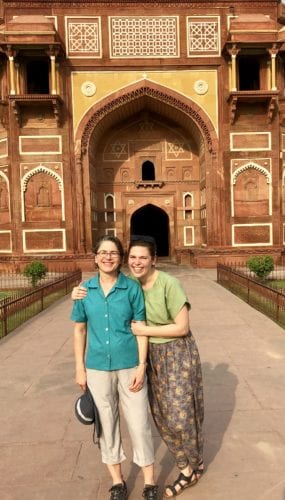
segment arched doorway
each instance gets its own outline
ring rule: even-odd
[[[158,256],[169,256],[169,219],[164,210],[152,204],[148,204],[134,212],[131,218],[131,234],[135,234],[148,235],[154,237],[157,245],[157,250]]]

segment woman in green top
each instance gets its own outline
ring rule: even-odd
[[[156,258],[156,246],[153,238],[145,236],[133,236],[130,243],[128,254],[128,264],[132,275],[140,281],[144,293],[147,319],[147,326],[133,322],[132,329],[135,336],[149,336],[149,361],[148,366],[149,388],[149,398],[152,414],[159,433],[173,455],[180,470],[179,476],[173,484],[165,486],[164,497],[171,498],[180,494],[184,489],[197,483],[203,472],[203,441],[202,428],[204,413],[202,375],[201,365],[198,350],[189,326],[189,313],[190,305],[185,293],[177,279],[155,268]]]

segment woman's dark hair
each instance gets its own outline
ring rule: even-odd
[[[155,240],[153,237],[145,235],[131,235],[130,243],[129,246],[127,254],[129,255],[131,248],[137,246],[147,247],[152,258],[156,257],[157,253],[157,249]]]
[[[101,237],[96,241],[94,249],[94,252],[96,255],[102,243],[106,241],[109,241],[115,244],[120,255],[121,259],[123,259],[124,255],[124,250],[121,242],[117,237],[109,235],[105,235]]]

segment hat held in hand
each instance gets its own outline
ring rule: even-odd
[[[86,392],[81,395],[77,400],[75,404],[75,414],[79,421],[85,425],[90,425],[94,424],[94,436],[96,431],[96,435],[99,440],[101,433],[101,424],[99,416],[99,413],[91,393],[88,386]]]

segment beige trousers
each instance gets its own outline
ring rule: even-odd
[[[147,382],[145,379],[143,388],[138,392],[134,393],[129,390],[129,387],[136,368],[127,369],[112,371],[103,371],[91,369],[87,369],[87,383],[98,409],[102,426],[102,434],[100,440],[102,459],[103,463],[108,464],[117,464],[126,459],[123,449],[120,429],[119,400],[121,405],[128,428],[133,448],[133,461],[140,467],[149,465],[154,463],[154,452],[148,403]]]

